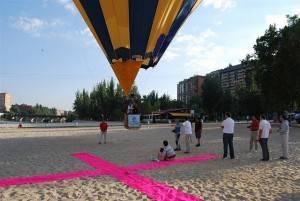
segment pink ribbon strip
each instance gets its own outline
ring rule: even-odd
[[[200,154],[202,155],[198,155],[184,158],[177,158],[174,160],[167,161],[153,162],[139,164],[131,165],[127,166],[127,169],[137,171],[145,170],[149,170],[154,169],[167,167],[175,165],[179,165],[189,163],[198,163],[203,161],[212,160],[219,158],[219,156],[218,155],[208,154]]]
[[[153,180],[138,174],[125,168],[119,167],[113,164],[87,153],[79,153],[72,155],[75,157],[95,168],[103,170],[107,174],[111,176],[120,181],[126,185],[141,192],[146,195],[150,198],[154,200],[161,201],[203,201],[203,199],[186,193],[159,182]]]
[[[169,200],[174,201],[203,201],[203,199],[194,196],[175,189],[162,183],[157,182],[149,178],[141,176],[136,172],[143,170],[148,170],[160,168],[176,165],[211,160],[215,159],[220,157],[217,155],[207,154],[203,154],[195,156],[185,158],[181,158],[170,161],[152,162],[140,164],[125,166],[127,167],[120,167],[112,163],[106,161],[96,156],[86,153],[77,153],[72,156],[95,168],[95,170],[86,170],[69,172],[44,175],[33,176],[29,177],[20,177],[12,178],[0,179],[0,187],[8,187],[14,185],[35,184],[47,182],[66,180],[79,178],[84,177],[92,177],[99,176],[104,174],[109,175],[122,182],[128,186],[138,190],[146,195],[150,198],[159,201]]]
[[[2,179],[0,181],[0,187],[8,187],[14,185],[34,184],[56,181],[66,180],[83,177],[97,176],[103,174],[101,170],[97,169],[98,170],[87,170],[72,172],[59,173],[46,175],[42,175],[27,177],[21,177]]]

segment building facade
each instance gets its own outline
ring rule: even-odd
[[[190,101],[192,97],[197,96],[201,96],[202,92],[202,87],[204,80],[205,77],[203,76],[197,75],[187,79],[186,79],[182,81],[177,84],[177,100],[184,102],[186,105]]]
[[[221,86],[224,91],[230,91],[231,93],[235,93],[238,88],[245,87],[246,83],[246,73],[248,69],[243,65],[242,64],[238,64],[240,65],[230,66],[222,70],[221,75]]]
[[[9,111],[11,107],[11,95],[7,93],[0,93],[0,112]]]
[[[232,66],[233,65],[231,65],[226,68],[209,73],[209,76],[212,76],[219,80],[222,88],[225,91],[230,91],[232,94],[236,92],[236,90],[242,87],[245,87],[246,85],[246,80],[247,72],[251,71],[251,68],[245,66],[241,64],[240,64]]]

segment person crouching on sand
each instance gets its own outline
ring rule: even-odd
[[[106,144],[106,137],[108,125],[105,121],[106,120],[102,120],[102,121],[99,126],[100,128],[100,139],[98,144],[101,144],[102,138],[104,138],[104,144]]]
[[[164,148],[160,148],[160,151],[158,153],[158,160],[161,161],[173,160],[176,156],[176,154],[173,148],[169,145],[168,141],[164,140],[163,142]]]

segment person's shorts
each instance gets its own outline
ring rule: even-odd
[[[200,138],[201,138],[201,132],[195,132],[195,135],[197,139]]]

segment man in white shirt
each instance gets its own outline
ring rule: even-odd
[[[183,128],[185,137],[186,147],[186,151],[183,153],[190,153],[190,145],[192,133],[192,125],[191,123],[187,118],[185,122],[183,122]]]
[[[228,111],[225,115],[226,119],[222,122],[221,128],[223,129],[223,146],[224,150],[223,159],[227,158],[228,148],[229,145],[230,157],[232,159],[234,159],[235,158],[233,144],[234,126],[234,121],[231,117],[231,115]]]
[[[261,146],[263,157],[261,160],[262,161],[268,161],[269,159],[268,143],[268,139],[272,131],[270,123],[267,121],[265,116],[263,115],[262,114],[261,119],[259,126],[259,141]]]

